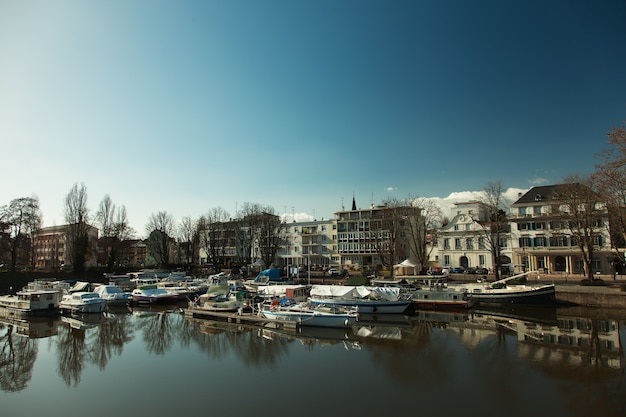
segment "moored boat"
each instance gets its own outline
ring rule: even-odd
[[[137,287],[131,293],[134,302],[139,303],[150,304],[163,303],[161,304],[170,303],[175,303],[179,301],[178,295],[169,292],[163,288],[158,288],[156,284],[148,284]]]
[[[396,314],[401,314],[408,308],[411,303],[410,299],[400,294],[400,288],[394,287],[377,287],[355,286],[327,285],[313,285],[310,292],[310,304],[337,305],[357,309],[359,313]]]
[[[125,292],[119,287],[115,285],[100,285],[95,288],[94,292],[98,294],[101,298],[105,299],[108,305],[126,305],[132,302],[132,296],[130,292]]]
[[[8,314],[22,315],[26,316],[31,315],[53,315],[59,313],[59,304],[64,294],[60,291],[50,289],[46,290],[19,291],[14,295],[6,295],[0,296],[0,307],[6,310]]]
[[[74,293],[65,294],[59,304],[59,310],[63,313],[79,314],[92,313],[101,313],[105,311],[107,304],[106,300],[102,298],[95,292],[72,292]]]
[[[512,304],[535,305],[552,305],[556,303],[556,288],[555,284],[515,284],[509,285],[509,281],[521,278],[531,274],[537,274],[537,280],[540,274],[536,271],[530,271],[490,283],[488,282],[464,283],[459,285],[467,289],[476,305],[508,305]]]
[[[350,327],[358,320],[358,311],[345,308],[335,305],[330,306],[322,305],[313,305],[306,303],[296,303],[289,305],[266,305],[260,312],[262,316],[271,320],[279,322],[292,322],[300,326],[327,327]]]

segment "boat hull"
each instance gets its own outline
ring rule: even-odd
[[[314,305],[332,305],[341,306],[350,309],[356,309],[359,313],[366,314],[374,313],[379,314],[403,314],[412,303],[410,300],[388,301],[353,300],[327,299],[312,299],[309,301]]]
[[[335,328],[340,327],[351,327],[357,320],[357,315],[351,314],[343,314],[337,313],[323,314],[315,311],[307,312],[280,310],[269,310],[262,312],[263,316],[268,319],[276,321],[289,322],[293,322],[301,326],[324,327],[331,327]]]
[[[553,284],[538,287],[516,286],[512,286],[500,289],[484,289],[479,292],[472,292],[472,298],[477,305],[508,305],[512,304],[533,305],[552,305],[556,303],[556,288]]]
[[[471,294],[465,291],[450,291],[446,289],[426,289],[422,290],[416,290],[409,293],[411,295],[412,305],[415,308],[458,308],[465,309],[473,307],[475,302]]]

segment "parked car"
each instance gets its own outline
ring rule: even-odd
[[[489,272],[488,268],[482,267],[478,267],[475,269],[475,273],[478,274],[488,274]]]
[[[460,266],[459,267],[455,267],[451,268],[450,272],[453,273],[462,273],[464,272],[464,268]]]
[[[335,276],[339,275],[339,271],[338,269],[333,267],[328,270],[329,275],[334,276]]]

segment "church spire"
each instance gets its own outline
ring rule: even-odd
[[[352,205],[352,209],[353,211],[357,210],[355,200],[354,194],[353,193]]]

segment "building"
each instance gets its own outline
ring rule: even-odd
[[[511,205],[511,211],[510,216],[515,247],[513,251],[514,263],[519,267],[519,271],[526,270],[543,270],[549,273],[584,274],[584,262],[576,238],[568,226],[566,204],[558,198],[559,190],[569,185],[553,185],[532,188]],[[608,228],[608,215],[602,203],[595,204],[600,214],[593,231],[593,241],[594,253],[592,261],[592,274],[612,274],[614,255],[611,249]]]
[[[68,247],[66,237],[69,227],[68,225],[55,226],[42,228],[33,235],[33,249],[35,253],[34,260],[35,263],[34,268],[40,270],[58,270],[62,268],[71,268],[71,257],[68,251]],[[87,225],[88,245],[85,267],[92,267],[97,266],[98,242],[98,228]]]
[[[345,268],[362,269],[368,267],[376,267],[380,265],[392,266],[406,259],[415,258],[410,246],[411,230],[416,224],[421,214],[420,208],[406,206],[400,207],[376,206],[372,205],[369,209],[357,209],[356,204],[353,197],[351,210],[344,210],[335,213],[336,229],[336,237],[332,235],[331,240],[337,242],[337,256],[333,261]]]
[[[492,244],[483,225],[488,217],[483,205],[477,201],[472,201],[461,203],[456,203],[451,210],[450,222],[441,228],[439,235],[438,259],[440,266],[447,268],[461,267],[465,269],[481,267],[492,271],[496,264],[491,249]],[[506,272],[510,271],[512,254],[511,239],[511,233],[503,232],[499,241],[500,249],[500,267]]]
[[[285,245],[277,252],[282,266],[290,268],[295,267],[308,270],[309,266],[313,270],[327,269],[331,266],[337,266],[339,262],[337,253],[336,232],[336,221],[329,219],[325,220],[318,220],[298,222],[287,224],[286,232]]]

